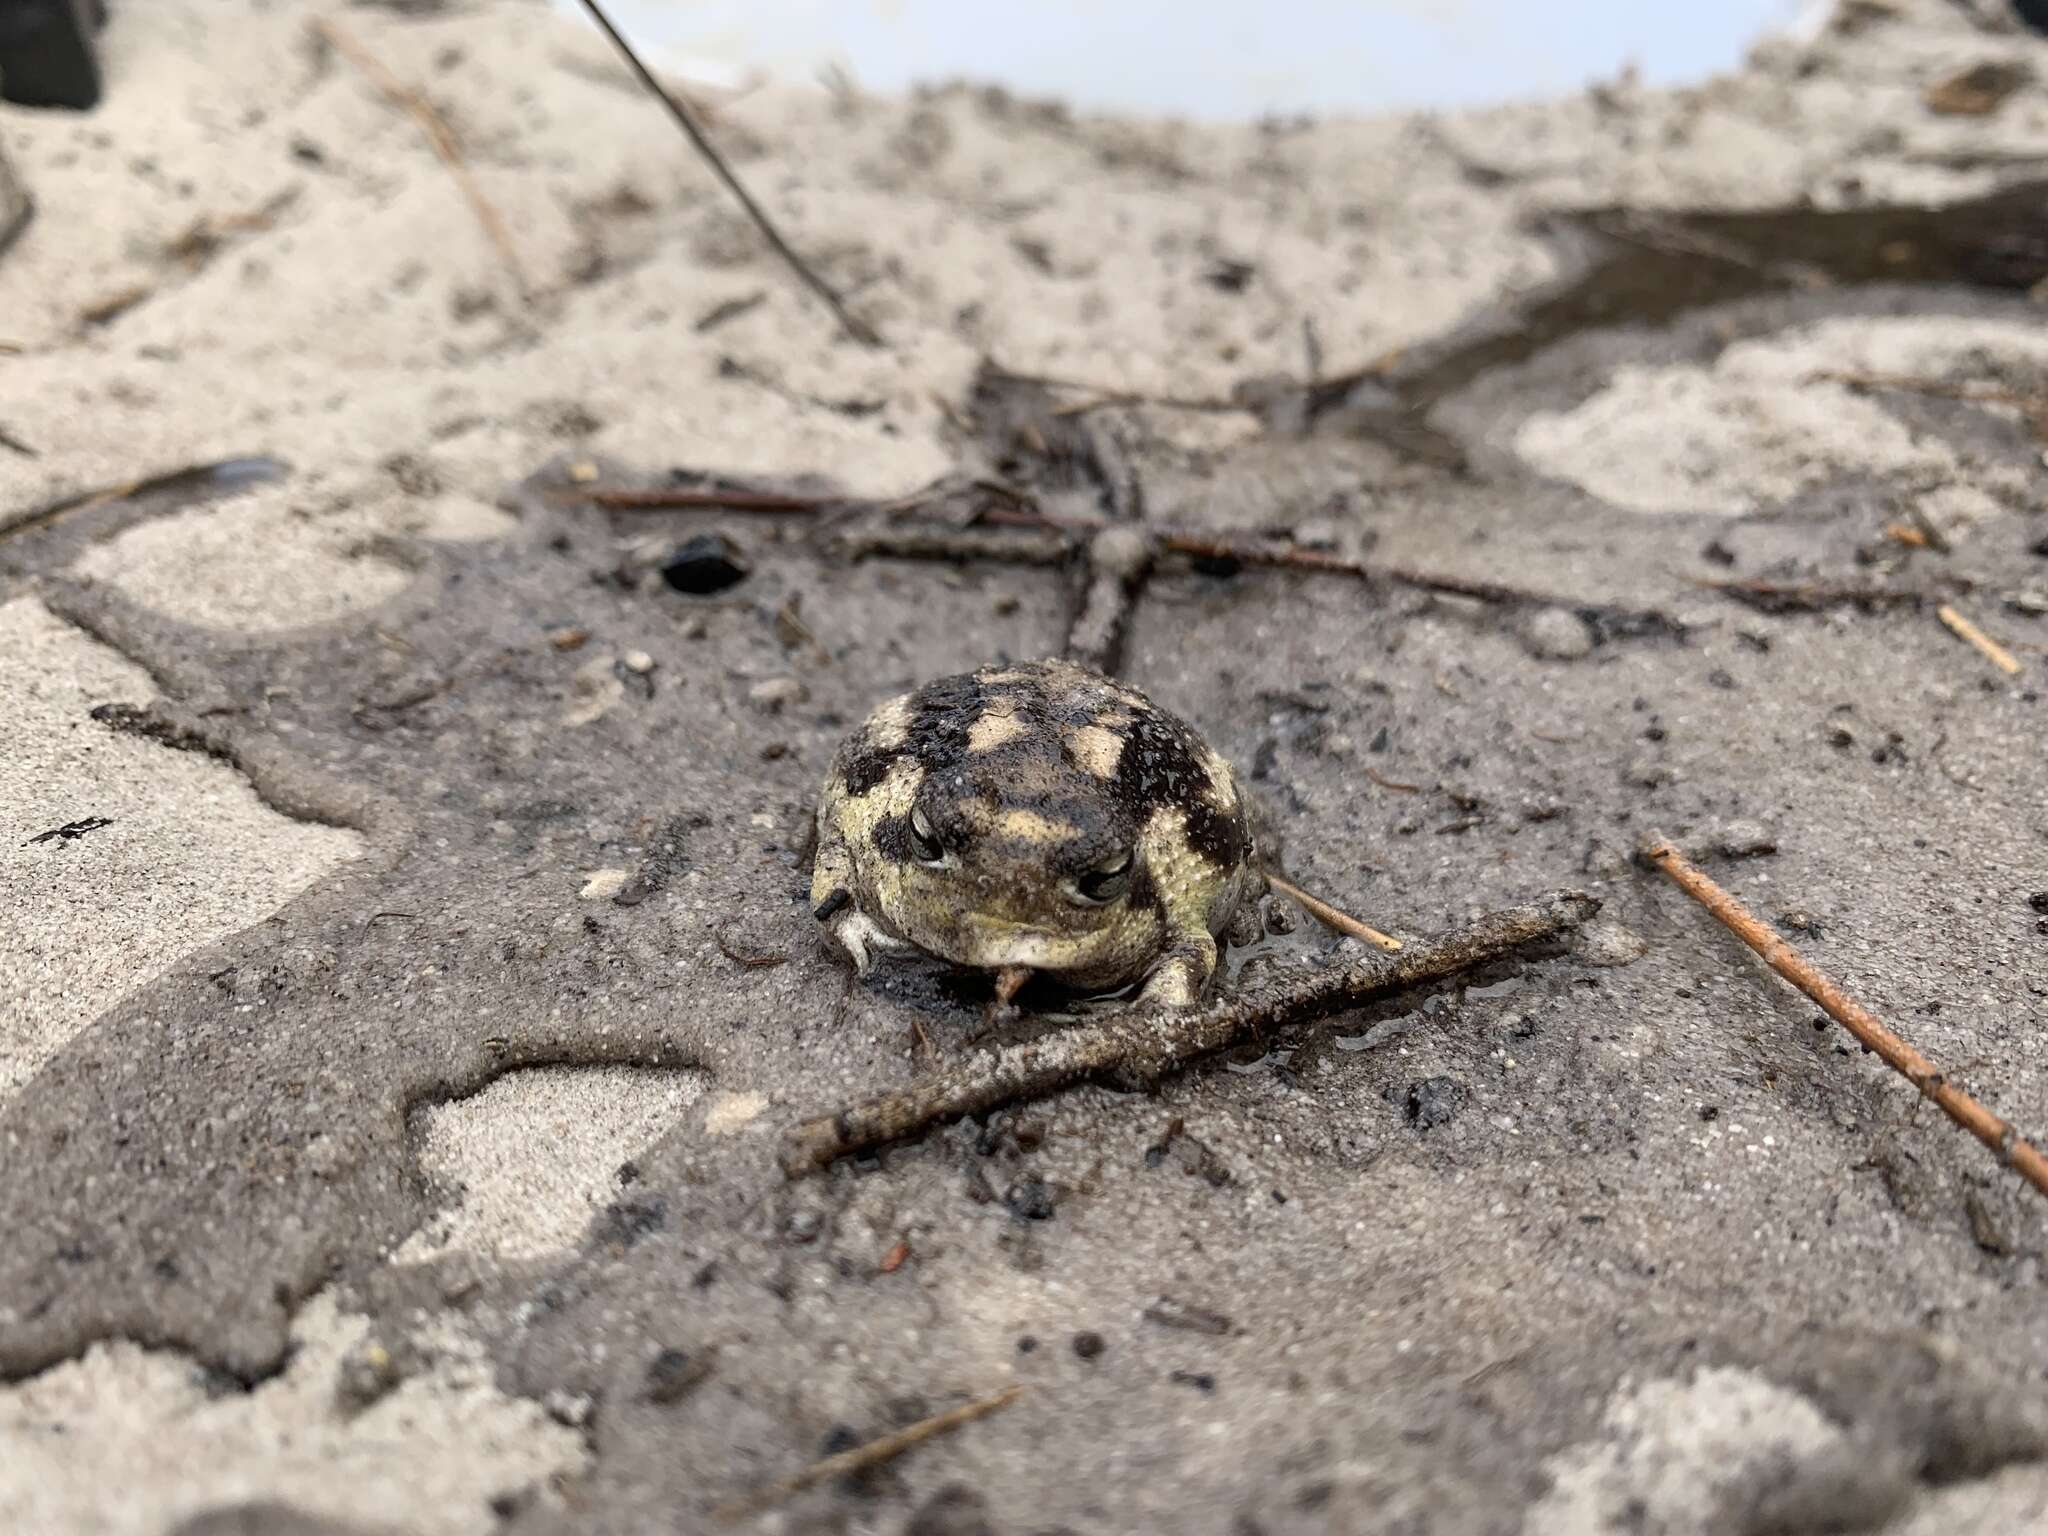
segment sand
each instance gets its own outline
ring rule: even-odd
[[[275,911],[284,901],[360,855],[362,839],[352,831],[293,820],[264,805],[238,773],[200,754],[176,752],[93,723],[89,711],[106,703],[148,704],[158,693],[148,674],[110,649],[55,619],[31,597],[0,604],[0,707],[9,746],[0,774],[5,839],[0,848],[0,1056],[0,1105],[98,1013],[182,958]],[[67,837],[60,829],[89,822],[105,824]]]
[[[519,1532],[669,1529],[839,1443],[1018,1379],[1028,1399],[858,1493],[821,1489],[787,1527],[893,1531],[974,1489],[994,1529],[1326,1530],[1404,1519],[1450,1532],[1688,1532],[1834,1499],[1861,1457],[1893,1472],[1866,1513],[1896,1535],[2041,1517],[2039,1216],[1992,1167],[1826,1040],[1624,857],[1637,827],[1767,818],[1784,850],[1739,874],[2019,1116],[2048,1117],[2039,957],[2039,619],[2018,603],[2043,485],[2015,413],[1925,415],[1812,375],[1833,370],[2037,377],[2048,365],[2039,314],[2014,299],[1800,295],[1648,335],[1563,347],[1452,420],[1506,466],[1476,485],[1428,475],[1363,444],[1266,436],[1246,413],[1132,412],[1161,517],[1325,520],[1342,542],[1495,580],[1654,598],[1694,625],[1682,648],[1611,642],[1563,611],[1498,629],[1453,605],[1163,577],[1136,624],[1131,669],[1242,762],[1268,747],[1315,876],[1419,931],[1542,885],[1585,881],[1611,902],[1605,935],[1507,995],[1343,1027],[1343,1049],[1177,1084],[1157,1103],[1092,1091],[791,1191],[768,1160],[785,1117],[898,1081],[928,1020],[962,1053],[972,1032],[887,983],[849,991],[786,896],[809,795],[844,722],[913,676],[1058,643],[1052,577],[829,567],[738,522],[761,571],[735,598],[683,611],[614,581],[634,535],[507,494],[551,459],[821,476],[876,496],[912,491],[963,461],[952,417],[982,358],[1120,389],[1209,397],[1268,373],[1362,366],[1514,299],[1558,269],[1530,214],[1585,205],[1752,208],[1975,196],[2048,141],[2048,90],[2029,88],[1983,119],[1925,112],[1929,83],[1987,57],[2048,63],[2048,46],[1943,0],[1889,0],[1689,90],[1634,87],[1453,115],[1201,127],[1088,114],[965,86],[897,98],[784,84],[699,92],[715,132],[786,231],[888,337],[881,350],[838,337],[593,33],[532,0],[420,8],[167,0],[115,8],[106,106],[88,118],[0,109],[0,133],[42,209],[0,266],[0,428],[34,454],[0,450],[0,1221],[0,1430],[0,1525],[148,1535],[256,1501],[386,1534],[493,1530],[495,1494]],[[1851,558],[1878,500],[1915,491],[2028,672],[2009,685],[1927,619],[1840,613],[1806,622],[1701,605],[1691,551],[1726,539],[1746,563]],[[413,122],[307,30],[326,16],[444,112],[517,251],[515,274]],[[208,715],[258,774],[92,723],[94,704],[159,698]],[[214,499],[49,508],[154,473],[259,454],[286,474]],[[1842,1318],[1942,1343],[1844,1397]],[[1426,1136],[1403,1113],[1411,1082],[1450,1074],[1478,1107]],[[315,777],[404,808],[345,828],[305,818]],[[340,1400],[372,1338],[406,1363],[370,1407]],[[1149,1320],[1163,1291],[1234,1316],[1222,1336]],[[777,641],[772,614],[794,594],[831,663]],[[665,839],[681,872],[644,904],[624,900]],[[750,693],[791,674],[807,696],[771,715]],[[1171,1120],[1210,1150],[1151,1157]]]

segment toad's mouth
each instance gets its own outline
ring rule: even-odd
[[[974,968],[996,970],[1022,969],[1057,976],[1070,973],[1095,971],[1101,965],[1101,935],[1093,932],[1063,933],[1043,927],[979,914],[963,917],[946,958]]]

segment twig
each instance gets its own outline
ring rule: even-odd
[[[1399,952],[1403,947],[1402,941],[1375,929],[1284,879],[1267,871],[1266,876],[1268,884],[1296,902],[1324,924],[1389,952]]]
[[[1927,1058],[1890,1031],[1871,1013],[1852,1000],[1666,840],[1654,837],[1642,849],[1645,857],[1760,956],[1771,967],[1845,1027],[1855,1039],[1900,1074],[2042,1193],[2048,1196],[2048,1157],[2018,1135],[2012,1126],[1948,1080]]]
[[[712,1512],[715,1518],[727,1524],[764,1510],[792,1494],[819,1483],[861,1472],[890,1460],[930,1438],[942,1435],[1001,1409],[1021,1395],[1023,1386],[1013,1385],[994,1394],[932,1416],[900,1430],[844,1452],[822,1458],[796,1474],[744,1498],[720,1506]]]
[[[1937,608],[1937,615],[1946,627],[1977,650],[1986,658],[2008,675],[2017,675],[2021,670],[2021,664],[2011,653],[1992,639],[1951,605],[1944,603]]]
[[[1099,1078],[1146,1086],[1259,1030],[1339,1012],[1391,991],[1446,979],[1578,927],[1599,911],[1599,901],[1583,892],[1560,890],[1530,903],[1502,910],[1395,956],[1371,955],[1345,966],[1275,983],[1193,1010],[1134,1009],[985,1055],[957,1068],[930,1074],[904,1089],[797,1124],[785,1136],[780,1165],[791,1179],[822,1169],[838,1158],[918,1135],[936,1124],[1043,1096],[1080,1081]]]
[[[801,281],[822,299],[848,334],[867,346],[882,346],[882,338],[870,325],[849,311],[838,293],[790,247],[682,103],[659,82],[595,0],[582,0],[585,9],[622,55],[640,82],[664,104],[670,115],[716,175],[740,203],[765,238]]]
[[[1054,407],[1050,413],[1056,417],[1071,416],[1114,405],[1147,404],[1172,409],[1211,413],[1257,413],[1257,404],[1231,398],[1168,396],[1115,388],[1059,376],[1015,372],[999,365],[991,365],[992,375],[1008,382],[1036,385],[1046,389],[1086,393],[1095,398]]]
[[[288,467],[279,462],[251,455],[190,465],[93,490],[71,494],[45,505],[13,514],[0,509],[0,539],[49,525],[69,515],[86,513],[142,495],[188,487],[231,483],[222,477],[229,471],[246,471],[245,477],[232,483],[253,483],[280,477]]]
[[[1823,609],[1846,603],[1865,608],[1920,606],[1938,600],[1927,593],[1905,589],[1825,582],[1786,583],[1757,579],[1707,579],[1695,581],[1701,588],[1721,593],[1767,612]]]
[[[563,499],[582,500],[612,510],[637,511],[711,509],[740,512],[783,513],[815,513],[846,506],[850,498],[837,495],[810,495],[708,487],[658,487],[646,489],[596,488],[570,488],[562,492]]]
[[[530,303],[534,292],[502,218],[476,181],[449,123],[423,95],[400,80],[346,31],[326,18],[316,18],[309,23],[311,31],[348,59],[391,104],[408,113],[421,127],[434,151],[460,186],[484,232],[498,250],[513,279],[522,303]]]
[[[1367,765],[1363,770],[1367,778],[1376,785],[1389,791],[1406,794],[1416,794],[1421,792],[1421,786],[1392,779]]]

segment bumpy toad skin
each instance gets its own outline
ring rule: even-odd
[[[1262,885],[1246,806],[1231,768],[1190,727],[1128,687],[1065,660],[993,666],[938,680],[882,704],[840,749],[821,797],[812,896],[819,920],[864,975],[877,953],[914,949],[969,968],[1039,970],[1078,990],[1107,993],[1143,980],[1142,1001],[1182,1007],[1198,999],[1216,971],[1219,933]]]

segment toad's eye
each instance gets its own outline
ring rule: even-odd
[[[919,861],[928,864],[937,864],[943,860],[944,852],[922,808],[912,810],[909,823],[910,838],[914,852]]]
[[[1125,894],[1130,884],[1133,862],[1131,851],[1124,850],[1076,879],[1071,888],[1076,897],[1085,904],[1098,905],[1108,904]]]

